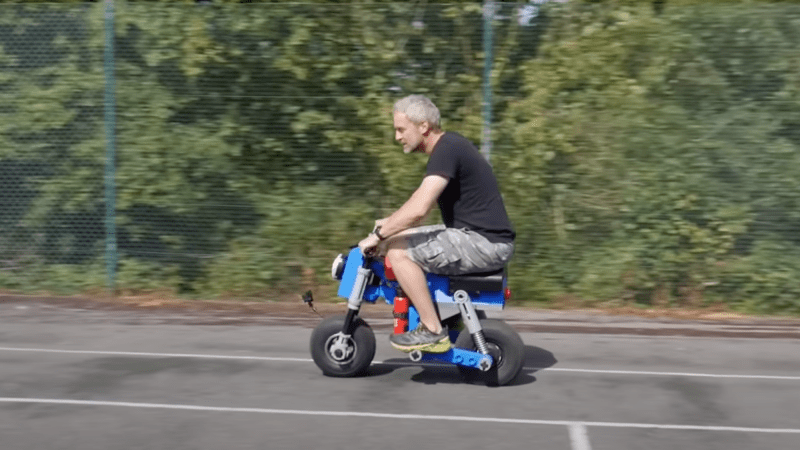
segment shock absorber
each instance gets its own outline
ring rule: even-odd
[[[476,348],[481,354],[488,355],[489,351],[483,331],[475,309],[468,294],[464,290],[459,290],[454,293],[454,298],[460,309],[462,317],[469,332],[473,338]]]
[[[477,348],[480,353],[485,355],[489,354],[488,346],[487,345],[484,334],[482,330],[481,330],[473,334],[472,333],[473,340]]]

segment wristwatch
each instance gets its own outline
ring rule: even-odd
[[[379,226],[375,228],[374,232],[373,232],[376,236],[381,241],[385,240],[386,238],[380,234],[380,232],[381,226]]]

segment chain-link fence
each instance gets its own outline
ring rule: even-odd
[[[271,298],[311,286],[325,286],[329,261],[371,229],[371,222],[398,207],[420,182],[425,160],[403,154],[393,140],[389,110],[394,101],[410,92],[427,94],[441,107],[445,129],[461,132],[488,151],[483,120],[491,110],[491,157],[519,237],[510,278],[518,299],[547,300],[562,296],[597,302],[698,305],[718,302],[752,310],[793,311],[800,309],[800,238],[800,7],[792,4],[635,2],[633,6],[576,2],[372,3],[173,3],[114,1],[99,4],[0,4],[0,288],[13,291],[69,293],[114,288],[118,291],[161,290],[189,296],[241,296]]]

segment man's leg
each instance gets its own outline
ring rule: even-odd
[[[427,285],[426,276],[422,268],[409,257],[407,249],[407,243],[405,237],[399,236],[388,243],[386,257],[389,261],[400,285],[419,313],[420,319],[427,329],[436,334],[440,333],[442,329],[440,320],[436,311]]]

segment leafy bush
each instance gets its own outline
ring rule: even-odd
[[[710,289],[710,298],[715,301],[728,304],[737,309],[750,313],[779,313],[796,314],[800,313],[800,286],[797,282],[800,271],[800,252],[795,244],[776,239],[759,241],[748,255],[729,261],[719,269],[719,282]]]

